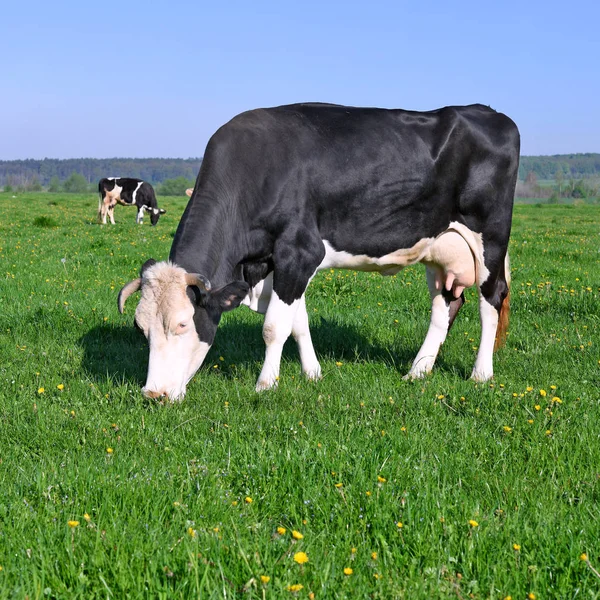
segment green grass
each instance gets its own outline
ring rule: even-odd
[[[429,303],[422,268],[410,268],[392,278],[343,271],[320,273],[307,294],[313,337],[325,377],[319,383],[304,382],[293,341],[286,347],[278,391],[256,394],[253,390],[264,357],[260,317],[243,307],[225,315],[207,361],[190,385],[182,404],[162,406],[141,396],[147,360],[146,340],[133,328],[134,297],[124,316],[117,313],[116,294],[147,258],[166,259],[186,198],[161,198],[168,211],[155,228],[135,225],[135,210],[116,209],[117,226],[95,225],[96,197],[34,194],[13,199],[0,194],[0,598],[294,598],[430,598],[526,598],[600,598],[600,580],[591,567],[600,568],[600,318],[598,206],[516,206],[512,243],[512,321],[507,346],[495,355],[495,381],[484,385],[468,380],[480,339],[476,295],[470,291],[431,376],[420,382],[403,381],[428,327]],[[292,558],[297,551],[306,552],[310,561],[301,567]],[[287,591],[293,583],[304,586],[298,593]],[[305,536],[295,542],[292,529]]]

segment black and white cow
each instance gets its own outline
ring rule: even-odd
[[[166,213],[165,209],[159,209],[153,188],[150,184],[139,179],[133,178],[118,178],[112,177],[100,179],[98,187],[99,197],[98,220],[105,225],[107,214],[114,225],[114,208],[117,203],[126,206],[137,206],[137,211],[136,223],[143,224],[144,212],[150,212],[151,225],[156,225],[160,215]]]
[[[477,284],[482,328],[481,339],[472,377],[479,382],[492,378],[495,340],[501,341],[506,332],[509,296],[508,248],[520,145],[518,127],[506,116],[482,105],[447,107],[428,112],[349,107],[323,104],[299,104],[245,112],[220,128],[209,141],[191,199],[178,226],[168,262],[146,261],[139,278],[122,287],[117,304],[122,313],[127,296],[141,289],[135,319],[150,343],[148,376],[143,392],[148,396],[181,399],[212,344],[222,313],[243,303],[265,315],[263,334],[266,345],[265,362],[257,382],[257,391],[277,386],[283,344],[291,333],[297,340],[303,372],[309,378],[320,378],[321,370],[312,344],[305,302],[305,288],[319,268],[344,268],[393,274],[409,264],[425,263],[433,308],[428,333],[407,377],[417,378],[429,372],[458,310],[464,302],[463,288]]]

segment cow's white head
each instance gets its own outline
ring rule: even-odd
[[[150,352],[146,385],[142,390],[145,395],[152,398],[167,397],[172,401],[181,400],[185,394],[187,384],[202,364],[213,342],[216,329],[222,313],[238,306],[247,294],[249,286],[244,282],[234,282],[212,291],[210,282],[202,275],[188,272],[169,262],[157,262],[151,259],[142,266],[140,277],[126,284],[119,293],[118,301],[119,311],[123,312],[126,299],[134,292],[141,290],[141,298],[135,313],[135,323],[143,332],[149,343]]]

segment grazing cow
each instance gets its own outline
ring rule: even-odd
[[[407,377],[418,378],[430,371],[451,324],[464,301],[463,288],[477,284],[482,330],[472,378],[479,382],[492,378],[495,340],[502,341],[507,325],[509,294],[508,248],[520,145],[518,127],[506,116],[482,105],[447,107],[428,112],[349,107],[323,104],[301,104],[249,111],[239,115],[219,129],[209,141],[193,193],[177,229],[168,262],[146,261],[139,278],[125,285],[117,298],[120,312],[131,293],[142,290],[134,319],[149,341],[150,353],[147,380],[143,392],[148,396],[181,399],[212,344],[222,313],[243,304],[265,315],[263,334],[266,345],[265,361],[256,387],[259,391],[277,386],[283,344],[291,333],[298,344],[303,373],[310,379],[320,378],[321,370],[312,345],[305,301],[305,288],[318,269],[343,268],[393,274],[409,264],[425,263],[432,304],[430,327]]]
[[[131,178],[118,178],[112,177],[100,179],[98,187],[99,197],[98,220],[105,225],[107,214],[114,225],[114,208],[117,203],[127,206],[137,206],[137,211],[136,223],[143,224],[144,211],[150,212],[151,225],[156,225],[160,215],[166,213],[165,209],[159,209],[153,188],[150,184],[139,179]]]

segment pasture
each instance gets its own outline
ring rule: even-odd
[[[162,405],[141,396],[148,353],[145,338],[133,328],[134,296],[122,316],[117,312],[116,294],[147,258],[166,259],[186,198],[160,198],[167,213],[155,228],[135,225],[135,209],[116,207],[116,226],[95,225],[97,196],[42,194],[0,198],[0,597],[5,598],[473,598],[600,598],[600,418],[600,206],[516,206],[511,244],[512,316],[507,345],[495,355],[495,381],[482,385],[469,380],[480,331],[476,293],[471,289],[430,377],[416,382],[402,381],[428,330],[430,304],[422,267],[409,268],[391,278],[345,271],[321,272],[308,288],[308,306],[314,342],[325,376],[319,383],[304,382],[293,339],[285,347],[279,390],[257,394],[253,390],[263,360],[262,317],[242,307],[224,316],[211,352],[181,404]]]

